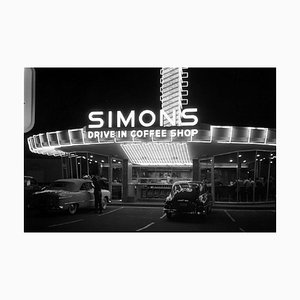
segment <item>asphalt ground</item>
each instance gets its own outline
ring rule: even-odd
[[[235,209],[229,209],[215,208],[211,214],[207,216],[189,215],[178,216],[169,220],[163,212],[162,207],[158,206],[154,207],[144,206],[124,206],[110,205],[101,215],[97,214],[91,210],[83,210],[72,216],[65,213],[52,213],[45,215],[38,214],[37,212],[30,212],[25,216],[24,223],[24,231],[27,232],[276,232],[276,210],[270,209],[259,210]]]

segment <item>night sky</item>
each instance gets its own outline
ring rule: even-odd
[[[36,108],[35,125],[28,135],[50,131],[80,128],[88,124],[88,113],[93,110],[120,110],[125,113],[133,109],[138,112],[147,109],[158,112],[160,108],[160,68],[36,68]],[[214,125],[232,125],[276,128],[276,68],[188,68],[189,107],[197,107],[199,122]]]

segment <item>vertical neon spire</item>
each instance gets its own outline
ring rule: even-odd
[[[163,109],[172,121],[175,121],[175,126],[181,126],[181,114],[182,106],[188,104],[188,100],[183,98],[184,96],[188,96],[188,90],[182,89],[188,87],[188,82],[183,80],[183,78],[188,78],[188,73],[182,68],[162,68],[160,72],[161,74],[161,86],[160,90],[162,95],[160,97]],[[163,122],[163,126],[167,127],[173,125],[164,115]]]

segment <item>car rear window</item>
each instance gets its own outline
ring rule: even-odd
[[[174,185],[172,190],[173,190],[174,194],[176,192],[180,192],[180,191],[188,189],[197,190],[199,189],[199,185],[196,183],[191,183],[187,182],[185,183],[179,183]]]
[[[183,188],[197,188],[200,186],[198,184],[188,183],[182,183],[179,185]]]
[[[50,185],[50,189],[57,190],[75,191],[77,190],[77,187],[75,183],[71,182],[70,182],[59,181],[55,182]]]

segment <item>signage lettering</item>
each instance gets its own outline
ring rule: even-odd
[[[90,139],[101,139],[101,140],[117,138],[129,139],[131,140],[134,138],[163,138],[167,137],[169,130],[171,138],[189,138],[194,136],[198,134],[198,129],[169,129],[171,130],[165,129],[146,129],[144,130],[134,130],[130,131],[124,130],[113,131],[115,130],[93,131],[87,131],[87,137]]]
[[[113,128],[115,123],[117,128],[125,127],[129,127],[133,128],[137,126],[137,119],[140,126],[145,127],[151,127],[155,123],[156,119],[156,115],[153,111],[149,110],[145,110],[140,113],[137,118],[135,110],[131,110],[129,114],[126,117],[121,111],[117,111],[116,120],[114,120],[113,112],[108,110],[107,117],[108,118],[104,118],[104,111],[93,111],[89,113],[88,117],[91,124],[87,125],[89,129],[99,129],[105,126],[108,128]],[[180,126],[195,126],[198,122],[198,117],[194,114],[197,113],[197,108],[186,108],[181,111],[181,122]],[[166,118],[173,127],[176,123],[176,109],[167,112],[161,109],[159,115],[159,122],[160,126],[163,126],[163,119]]]

